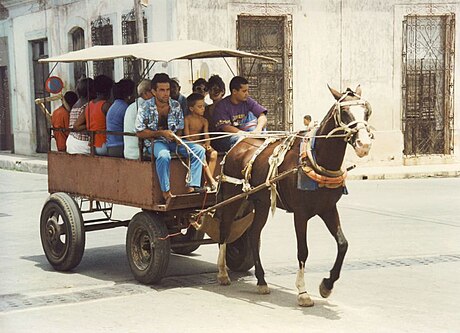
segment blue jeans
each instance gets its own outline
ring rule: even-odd
[[[184,140],[189,148],[201,159],[199,160],[185,148],[185,147],[174,142],[167,142],[158,140],[154,142],[154,154],[157,174],[159,179],[161,191],[166,192],[170,191],[170,168],[171,152],[175,153],[177,148],[178,153],[183,157],[190,158],[191,180],[188,186],[195,187],[201,187],[201,181],[203,166],[200,161],[205,162],[205,150],[203,146],[196,144],[190,143]],[[147,152],[151,155],[151,147],[148,147]]]
[[[213,148],[218,151],[221,152],[228,152],[236,143],[240,137],[241,136],[235,135],[231,135],[233,136],[229,136],[215,140],[211,143],[213,143]]]

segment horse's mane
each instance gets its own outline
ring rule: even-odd
[[[323,128],[328,121],[333,117],[333,113],[335,109],[335,103],[329,110],[326,115],[321,122],[319,126],[319,128]]]

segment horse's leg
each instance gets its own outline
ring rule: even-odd
[[[218,260],[217,264],[218,270],[217,279],[219,284],[222,285],[229,285],[231,282],[226,267],[226,243],[222,243],[224,244],[220,244],[219,249]]]
[[[341,269],[346,252],[348,247],[348,243],[341,229],[340,224],[339,214],[335,205],[334,209],[319,215],[324,221],[328,229],[336,241],[337,245],[337,256],[333,267],[330,272],[330,277],[323,279],[319,287],[320,293],[323,298],[327,298],[331,294],[334,284],[339,278]]]
[[[217,210],[216,215],[217,218],[220,222],[220,231],[219,252],[217,265],[218,269],[217,279],[220,285],[228,285],[231,283],[226,266],[226,240],[230,233],[232,223],[240,205],[241,205],[241,201],[237,201],[227,205],[222,208]]]
[[[257,279],[258,293],[261,294],[269,294],[270,290],[264,278],[265,272],[264,272],[260,258],[260,238],[261,232],[266,223],[268,216],[270,207],[269,204],[270,201],[267,197],[267,200],[259,200],[254,203],[255,211],[253,222],[251,225],[249,234],[250,240],[250,244],[254,260],[255,268],[255,274]]]
[[[305,307],[313,306],[314,304],[313,300],[311,299],[306,290],[304,277],[305,265],[308,256],[307,235],[307,223],[308,217],[302,212],[294,212],[294,220],[297,243],[297,256],[299,264],[299,269],[297,273],[296,282],[296,286],[298,290],[298,295],[297,300],[299,305]]]

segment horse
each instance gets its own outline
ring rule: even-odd
[[[371,114],[371,105],[361,97],[361,89],[359,85],[354,91],[348,88],[345,94],[327,86],[336,101],[324,118],[314,134],[300,132],[290,136],[290,140],[279,140],[264,141],[259,138],[245,138],[237,143],[227,154],[222,167],[220,188],[218,194],[219,202],[234,197],[265,183],[270,179],[269,175],[286,175],[270,185],[273,191],[263,190],[249,193],[247,197],[232,202],[217,209],[214,216],[220,222],[220,231],[217,281],[222,285],[231,284],[226,265],[226,245],[235,216],[243,207],[254,214],[253,220],[247,231],[254,262],[258,290],[259,294],[268,294],[270,290],[265,279],[259,252],[261,231],[266,223],[271,208],[277,207],[293,213],[297,243],[298,268],[296,282],[298,292],[297,301],[300,306],[313,306],[313,302],[306,290],[304,278],[305,264],[308,256],[307,237],[307,221],[317,215],[322,219],[337,243],[337,255],[329,277],[323,279],[319,287],[321,296],[325,299],[331,294],[334,284],[338,280],[348,245],[342,230],[336,204],[346,189],[344,184],[345,172],[341,170],[347,144],[351,145],[359,158],[369,154],[373,137],[368,121]],[[298,188],[299,178],[308,174],[308,181],[313,180],[317,189],[309,191]],[[275,152],[279,156],[284,148],[284,159],[278,160],[278,165],[270,166],[270,160]],[[241,179],[242,173],[246,175],[245,179]]]

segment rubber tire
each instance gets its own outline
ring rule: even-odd
[[[144,211],[136,214],[131,220],[129,224],[126,239],[126,249],[128,260],[132,273],[137,281],[146,284],[154,284],[159,282],[166,272],[169,262],[171,248],[169,239],[162,240],[161,238],[167,237],[168,233],[167,227],[159,215],[152,212]]]
[[[241,237],[232,243],[227,244],[226,255],[226,264],[228,268],[232,271],[237,272],[245,272],[251,269],[254,265],[254,261],[252,251],[250,245],[250,241],[247,230]]]
[[[193,226],[192,226],[187,229],[187,231],[185,235],[179,235],[171,238],[171,242],[174,243],[179,243],[183,242],[192,241],[202,240],[204,237],[204,233],[195,229]],[[183,255],[187,255],[193,252],[199,248],[201,244],[196,244],[198,245],[192,245],[184,247],[179,247],[172,249],[173,252],[179,254]]]
[[[56,271],[67,271],[72,269],[79,265],[83,256],[85,245],[85,229],[81,212],[73,198],[66,193],[58,192],[50,195],[46,201],[42,210],[40,220],[40,234],[42,246],[47,259]],[[61,236],[65,236],[63,240]]]

